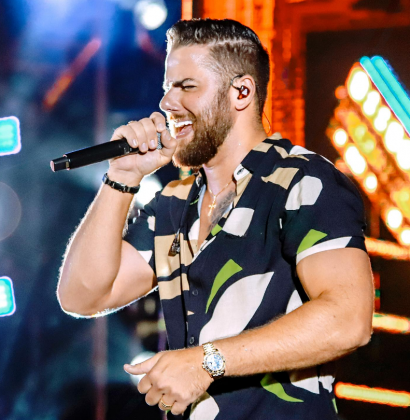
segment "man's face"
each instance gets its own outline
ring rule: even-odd
[[[231,113],[231,108],[227,89],[220,86],[221,82],[220,77],[206,67],[206,60],[208,53],[208,48],[204,46],[190,46],[173,49],[167,57],[164,87],[166,92],[160,104],[162,110],[166,112],[168,121],[172,136],[177,139],[178,145],[173,158],[175,166],[182,166],[198,167],[210,161],[216,154],[220,145],[224,142],[233,124]]]

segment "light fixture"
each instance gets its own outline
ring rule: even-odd
[[[370,82],[369,78],[365,72],[361,70],[357,69],[353,71],[352,76],[348,85],[348,90],[350,95],[354,100],[358,101],[362,101],[368,93],[370,86]]]
[[[393,121],[389,123],[386,131],[384,137],[385,144],[387,149],[391,152],[397,152],[397,151],[399,147],[399,143],[403,140],[404,134],[404,130],[401,124],[400,125],[397,121]]]
[[[364,181],[364,185],[367,191],[370,192],[374,192],[377,188],[378,183],[377,178],[374,174],[371,174],[367,176]]]
[[[145,28],[149,30],[153,30],[159,28],[165,21],[167,17],[168,13],[165,3],[161,0],[141,0],[136,3],[134,10],[135,15],[138,20]]]
[[[340,128],[334,131],[333,138],[334,142],[336,145],[341,147],[345,145],[348,139],[348,136],[345,130]]]
[[[395,229],[399,228],[402,223],[403,219],[403,218],[402,214],[400,210],[396,208],[391,208],[387,213],[387,223],[391,228]]]
[[[354,174],[359,175],[363,174],[366,169],[367,165],[365,160],[358,150],[356,146],[350,145],[346,150],[345,155],[345,159],[347,163],[353,172]]]

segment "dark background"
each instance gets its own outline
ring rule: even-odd
[[[157,315],[145,303],[139,303],[121,312],[99,320],[75,319],[61,312],[55,294],[58,272],[67,241],[94,197],[106,165],[102,164],[69,172],[51,173],[49,161],[69,151],[94,144],[97,123],[98,93],[97,77],[101,69],[97,56],[92,59],[51,111],[46,111],[42,104],[44,95],[92,37],[102,35],[105,57],[107,103],[103,136],[107,141],[116,126],[148,115],[157,109],[161,98],[165,51],[165,30],[181,16],[180,1],[167,0],[168,18],[160,28],[150,31],[135,23],[129,0],[0,0],[0,117],[15,115],[21,120],[22,150],[18,155],[0,157],[0,181],[13,189],[21,202],[22,217],[14,233],[0,242],[0,276],[9,276],[14,282],[17,310],[13,316],[0,318],[0,420],[47,420],[94,419],[97,400],[96,367],[104,354],[101,342],[107,332],[107,392],[106,397],[107,419],[159,419],[157,408],[149,408],[123,371],[122,365],[144,349],[157,350],[156,336],[141,337],[136,334],[137,319],[155,323]],[[363,55],[380,54],[390,62],[406,86],[410,87],[410,28],[369,31],[314,34],[307,36],[306,146],[332,160],[337,157],[324,133],[335,106],[334,89],[344,82],[353,63]],[[409,368],[410,338],[375,332],[371,344],[339,362],[339,381],[410,391]],[[381,273],[381,311],[410,317],[408,298],[410,292],[409,263],[375,259],[372,264]],[[410,419],[408,409],[339,400],[340,416],[345,419]],[[0,187],[0,228],[13,222],[17,210],[8,206]],[[179,176],[171,165],[157,173],[163,184]],[[389,233],[381,226],[381,238],[392,240]],[[155,296],[149,296],[152,305],[157,305]]]

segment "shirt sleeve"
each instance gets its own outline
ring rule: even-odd
[[[157,203],[160,193],[159,191],[155,197],[142,209],[138,211],[138,215],[132,221],[129,225],[126,233],[123,239],[137,249],[140,254],[147,262],[155,272],[155,256],[154,247],[155,227]]]
[[[309,162],[302,162],[287,191],[281,221],[281,238],[283,256],[289,262],[296,265],[306,257],[322,251],[351,247],[366,250],[364,238],[365,220],[364,205],[359,192],[351,180],[339,171],[329,162],[317,155],[313,157],[309,154]]]

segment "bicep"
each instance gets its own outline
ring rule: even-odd
[[[299,279],[305,291],[310,299],[326,298],[339,303],[345,305],[346,310],[352,310],[360,312],[364,317],[371,316],[374,298],[373,279],[368,255],[363,250],[355,248],[343,248],[320,252],[309,256],[300,261],[296,268]]]
[[[105,309],[122,307],[149,293],[152,289],[156,287],[157,283],[155,274],[148,262],[153,251],[139,251],[123,239],[122,243],[120,267],[110,292],[106,297],[103,305]]]

